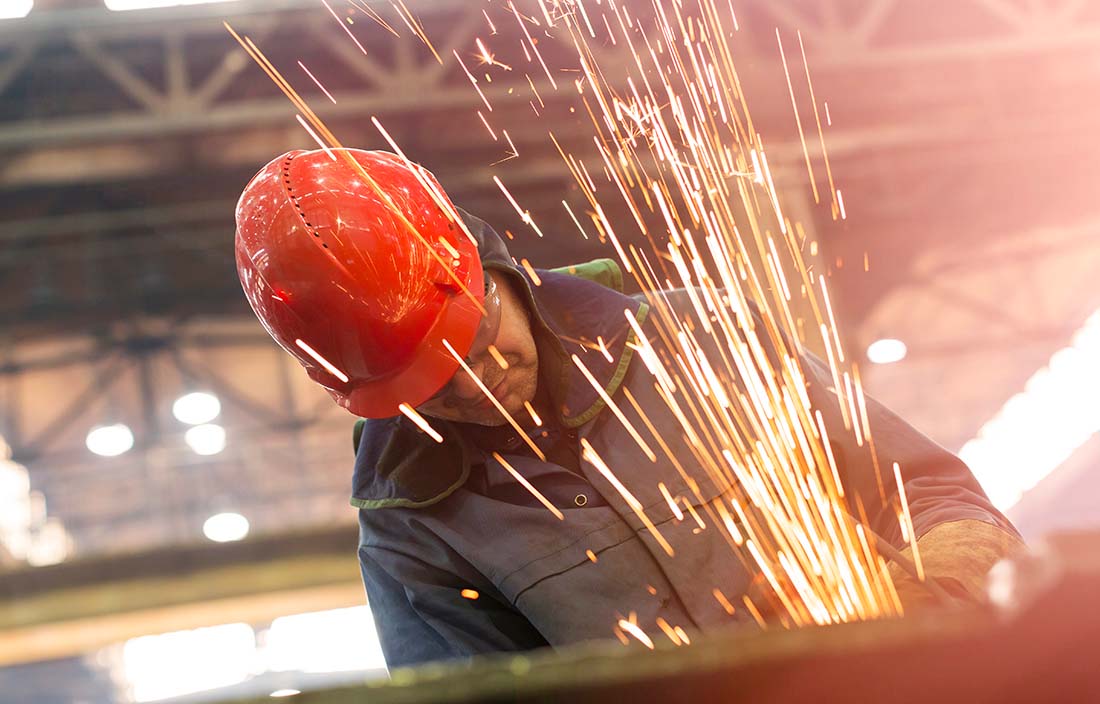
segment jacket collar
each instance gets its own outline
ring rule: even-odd
[[[487,263],[486,268],[505,274],[517,285],[531,313],[532,326],[539,352],[540,378],[546,380],[556,420],[566,427],[578,427],[596,416],[606,406],[600,395],[574,360],[574,355],[591,374],[601,389],[610,396],[618,387],[632,358],[633,348],[627,345],[633,335],[626,314],[641,322],[648,310],[645,304],[587,279],[557,271],[536,271],[537,281],[523,270]]]
[[[611,396],[622,382],[634,351],[629,344],[633,336],[626,314],[641,322],[648,311],[645,304],[591,280],[562,271],[536,270],[533,276],[515,266],[497,235],[481,220],[467,217],[471,232],[483,242],[481,251],[484,268],[508,276],[529,308],[539,353],[540,379],[546,380],[556,422],[566,427],[578,427],[596,417],[607,405],[573,359],[575,354],[606,394]],[[402,417],[367,421],[357,455],[351,503],[359,508],[424,507],[442,500],[466,481],[473,452],[465,424],[433,421],[433,425],[445,438],[440,446]]]

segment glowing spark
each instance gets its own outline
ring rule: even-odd
[[[777,27],[775,31],[777,40],[788,87],[797,127],[799,134],[815,202],[820,202],[819,196],[803,129],[790,75],[785,53],[783,47],[779,30]]]
[[[683,642],[679,636],[663,617],[659,617],[655,620],[657,625],[676,646],[681,646]]]
[[[585,437],[581,438],[582,457],[593,465],[607,479],[623,498],[669,556],[674,556],[674,551],[672,547],[658,530],[645,513],[641,504],[633,494],[627,489],[607,466]]]
[[[541,427],[543,423],[540,417],[537,413],[534,408],[529,401],[525,401],[524,404],[525,408],[528,412],[536,426]]]
[[[656,456],[645,441],[616,404],[579,358],[576,354],[572,354],[572,360],[596,391],[599,396],[612,411],[621,423],[650,460],[652,462],[656,462]]]
[[[316,361],[327,371],[332,375],[344,383],[348,383],[349,377],[341,371],[301,339],[295,339],[296,345]]]
[[[398,156],[404,161],[419,183],[428,193],[436,204],[471,242],[476,247],[478,243],[447,197],[441,191],[436,183],[424,169],[410,160],[376,117],[372,115],[371,122]],[[444,268],[448,275],[472,301],[483,316],[487,314],[482,304],[455,275],[451,268],[433,250],[429,251]],[[400,211],[394,211],[413,233],[416,237],[426,244],[425,240]],[[360,172],[366,173],[356,160],[352,160]]]
[[[479,597],[479,593],[473,589],[465,588],[460,591],[460,595],[464,598],[471,600],[477,600]]]
[[[606,344],[602,337],[603,336],[597,336],[597,345],[599,350],[609,364],[614,364],[614,359],[609,351],[606,346]]]
[[[520,262],[521,265],[531,279],[535,286],[541,286],[541,280],[537,273],[530,263],[526,258],[522,258]]]
[[[400,37],[401,36],[375,11],[361,1],[353,0],[349,0],[353,5],[364,12],[369,16],[377,23],[396,37]]]
[[[662,495],[665,499],[676,518],[680,521],[684,520],[684,515],[677,505],[663,482],[658,482],[658,488]]]
[[[476,38],[476,43],[481,53],[478,56],[483,62],[491,66],[499,66],[504,69],[509,71],[513,70],[511,66],[495,60],[494,55],[490,53],[480,38]]]
[[[429,49],[439,64],[443,64],[442,59],[428,38],[421,25],[407,8],[402,0],[391,0],[391,4],[409,27]]]
[[[595,553],[590,549],[586,549],[585,553],[587,557],[590,561],[594,563],[598,562],[598,559]]]
[[[588,236],[581,224],[566,201],[562,200],[562,205],[564,206],[570,217],[582,235],[582,236],[586,241],[588,238]]]
[[[482,112],[478,109],[477,113],[479,117],[494,141],[498,141],[497,136],[489,124]]]
[[[551,84],[556,91],[557,85],[541,54],[538,50],[535,42],[528,31],[525,23],[516,9],[513,3],[509,1],[509,6],[513,11],[532,51],[537,57],[541,65]]]
[[[298,64],[307,75],[329,99],[332,103],[336,103],[335,98],[330,93],[299,59]]]
[[[920,556],[917,537],[914,529],[909,506],[906,495],[904,483],[901,476],[899,464],[894,461],[893,466],[895,479],[898,489],[900,502],[903,510],[904,520],[904,526],[908,531],[910,538],[910,545],[919,580],[924,582],[925,576],[922,560]]]
[[[438,443],[443,443],[443,438],[427,421],[424,417],[413,408],[406,403],[401,403],[399,406],[399,411],[411,420],[423,431]]]
[[[537,89],[529,75],[525,74],[532,92],[535,96],[539,103],[540,107],[545,108],[545,104],[540,95]]]
[[[344,22],[341,21],[339,17],[328,3],[327,0],[321,0],[322,3],[337,22],[339,25],[347,34],[364,55],[367,54],[366,50]]]
[[[831,193],[836,191],[831,170],[831,167],[825,143],[824,134],[815,96],[807,59],[800,29],[797,34],[808,86],[810,95],[811,102],[813,106],[816,125],[818,130],[820,143]]]
[[[490,344],[487,349],[490,354],[499,367],[503,370],[507,370],[510,366],[507,360],[500,352],[496,345]]]
[[[478,81],[467,68],[456,50],[453,50],[452,52],[463,71],[490,112],[494,109],[478,85]]]
[[[845,359],[836,324],[827,287],[825,282],[824,275],[819,275],[819,283],[827,312],[833,339],[835,344],[839,362],[843,363]]]
[[[729,615],[734,615],[736,611],[735,607],[732,604],[722,592],[717,588],[715,588],[711,591],[715,598],[727,613]]]
[[[511,149],[511,154],[515,157],[519,156],[518,150],[512,140],[506,129],[501,131],[508,142]]]
[[[534,229],[540,238],[544,235],[537,226],[528,211],[522,209],[509,192],[500,180],[498,176],[494,175],[493,180],[520,217],[522,221]]]
[[[491,34],[496,34],[497,32],[496,28],[494,24],[489,16],[487,11],[483,8],[483,14],[485,17],[488,25],[491,31]]]
[[[560,520],[564,520],[564,516],[561,511],[557,508],[525,478],[516,470],[497,452],[493,452],[491,456],[502,466],[526,489],[556,517]]]
[[[632,635],[649,649],[654,649],[654,645],[651,639],[635,624],[624,619],[620,619],[617,625],[624,631]]]
[[[763,629],[767,629],[767,625],[759,611],[747,595],[743,595],[742,599],[744,604],[759,626]]]
[[[316,133],[302,117],[300,114],[296,114],[296,119],[301,125],[320,147],[333,161],[338,161],[335,155],[331,150],[320,138]]]

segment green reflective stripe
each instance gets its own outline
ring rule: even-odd
[[[352,506],[362,509],[378,509],[403,507],[408,508],[422,508],[430,506],[448,497],[465,483],[469,475],[469,463],[464,461],[462,471],[458,480],[449,487],[435,496],[423,501],[415,501],[408,499],[395,498],[391,499],[379,499],[369,500],[352,497],[349,502]]]
[[[620,385],[627,371],[635,349],[631,346],[632,342],[636,343],[636,338],[632,329],[614,374],[605,387],[605,393],[609,396],[613,395]],[[593,418],[607,405],[601,397],[595,403],[582,413],[576,416],[563,419],[563,424],[567,427],[579,427]],[[640,326],[647,317],[649,306],[642,302],[636,314],[636,320]]]
[[[623,292],[623,276],[621,268],[617,262],[608,258],[599,258],[585,263],[549,269],[553,272],[572,275],[601,285],[621,293]]]

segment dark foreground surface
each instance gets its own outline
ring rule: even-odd
[[[1036,556],[1002,572],[993,589],[998,607],[960,612],[936,611],[912,616],[904,620],[788,631],[737,630],[699,641],[687,648],[660,647],[655,651],[614,644],[482,659],[471,664],[395,670],[390,681],[341,689],[303,693],[288,700],[296,704],[460,702],[922,702],[1100,702],[1100,535],[1076,535],[1038,548]]]

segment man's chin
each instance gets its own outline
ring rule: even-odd
[[[483,412],[477,414],[473,417],[465,420],[465,422],[491,427],[509,425],[508,420],[494,407],[490,407]],[[529,424],[530,419],[523,405],[515,407],[510,404],[504,407],[515,421],[522,426]]]

